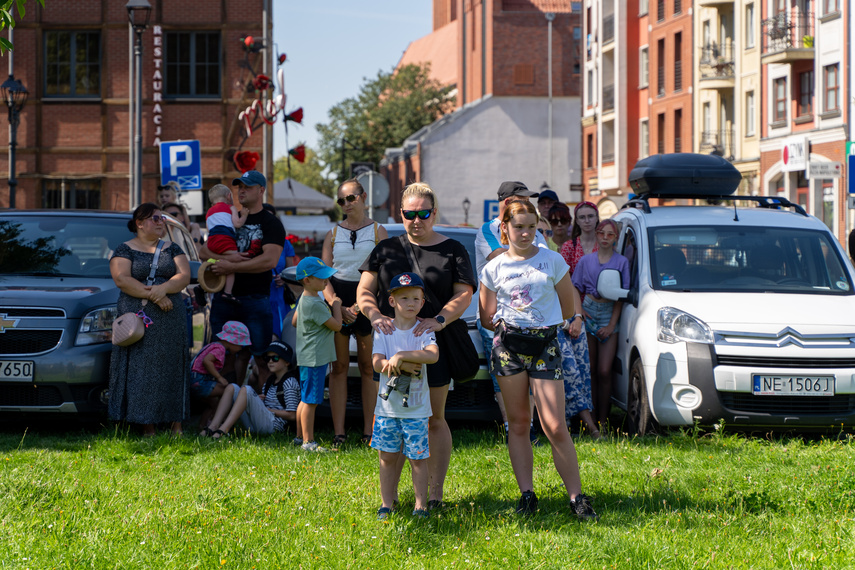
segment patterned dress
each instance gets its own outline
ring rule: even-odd
[[[108,409],[110,418],[141,424],[153,424],[186,420],[189,414],[189,388],[187,378],[188,364],[186,307],[180,292],[168,295],[174,307],[166,313],[154,303],[148,302],[143,309],[153,322],[146,330],[141,340],[127,347],[113,346],[110,370],[110,395]],[[131,275],[144,284],[150,272],[154,254],[137,251],[123,243],[117,247],[114,256],[129,259],[132,263]],[[177,244],[173,243],[161,251],[154,284],[159,285],[169,280],[178,271],[174,259],[185,254]],[[143,300],[121,292],[118,302],[118,314],[139,311]]]
[[[591,391],[591,375],[589,354],[586,336],[583,331],[575,340],[562,328],[558,333],[558,342],[562,357],[562,365],[565,390],[565,416],[568,421],[577,414],[585,410],[592,410]]]

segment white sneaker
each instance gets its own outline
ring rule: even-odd
[[[309,441],[311,442],[306,442],[302,444],[301,448],[306,451],[314,452],[318,452],[320,453],[328,450],[320,446],[314,441]]]

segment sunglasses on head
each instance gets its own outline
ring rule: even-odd
[[[423,210],[402,210],[403,217],[407,220],[414,220],[418,216],[419,219],[424,220],[428,219],[431,215],[433,209],[425,209]]]
[[[273,355],[271,356],[265,355],[264,357],[264,361],[267,362],[273,362],[275,363],[280,361],[281,357],[277,355]]]
[[[352,203],[356,201],[362,193],[348,195],[342,198],[338,198],[336,202],[340,206],[344,206],[345,202]]]

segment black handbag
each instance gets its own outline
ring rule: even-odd
[[[500,342],[510,352],[526,356],[535,357],[539,356],[547,349],[549,345],[557,336],[557,327],[551,327],[543,329],[522,329],[507,324],[503,321],[500,321],[498,333],[500,336]]]
[[[440,353],[447,363],[450,376],[456,383],[461,384],[471,380],[478,374],[480,363],[477,350],[469,335],[468,326],[460,318],[450,322],[441,330],[435,333],[438,346]],[[413,270],[423,278],[424,274],[421,270],[411,244],[404,233],[399,238]],[[425,292],[429,303],[440,310],[443,306],[427,286]]]

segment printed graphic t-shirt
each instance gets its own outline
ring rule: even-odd
[[[390,391],[387,401],[378,396],[374,412],[376,416],[400,418],[426,418],[432,416],[427,379],[427,366],[422,366],[420,378],[412,378],[409,391],[408,407],[403,407],[403,394],[395,390]],[[373,354],[383,354],[387,359],[402,351],[410,351],[423,350],[430,345],[436,345],[435,332],[425,333],[417,337],[413,335],[413,328],[406,330],[395,329],[389,336],[375,330],[373,350]],[[380,386],[378,394],[386,390],[385,385],[388,380],[388,375],[384,373],[380,377]]]
[[[245,223],[237,232],[237,238],[238,252],[250,252],[254,258],[261,254],[263,246],[269,244],[284,246],[285,238],[285,231],[278,218],[265,210],[258,213],[248,215]],[[264,271],[259,273],[236,273],[233,291],[234,296],[257,295],[270,295],[270,286],[273,276],[271,271]]]

